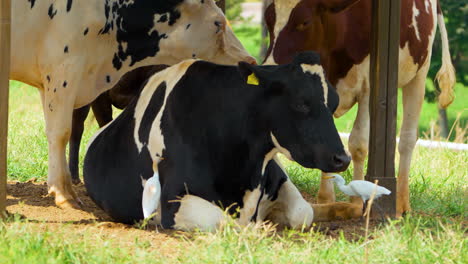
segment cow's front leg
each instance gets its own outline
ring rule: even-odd
[[[303,228],[309,228],[314,218],[314,211],[311,206],[302,196],[294,184],[288,179],[280,188],[278,194],[276,205],[272,207],[272,210],[266,218],[276,223],[283,224],[291,227],[296,229]]]
[[[170,173],[176,170],[184,170],[180,167],[176,167],[169,169],[164,165],[159,170],[162,175],[166,175],[167,182],[162,186],[161,203],[161,224],[163,228],[171,229],[172,228],[183,230],[189,230],[198,229],[208,231],[215,230],[225,218],[223,211],[220,208],[209,201],[220,201],[219,197],[214,191],[207,187],[202,190],[190,190],[190,183],[183,179],[188,179],[182,176],[185,173]],[[205,199],[189,194],[193,191],[202,196],[207,199]],[[190,170],[195,173],[196,169]],[[164,162],[171,158],[167,158]]]
[[[204,231],[216,231],[220,226],[226,222],[227,215],[221,210],[221,208],[206,200],[194,195],[184,195],[179,201],[179,207],[174,216],[174,228],[176,229],[188,231],[198,229]]]
[[[332,203],[335,202],[335,198],[334,185],[333,181],[329,179],[326,179],[327,175],[327,173],[323,172],[321,174],[321,180],[319,190],[317,196],[317,202],[320,204]]]
[[[168,185],[164,185],[161,198],[161,224],[163,228],[170,229],[172,228],[187,231],[197,229],[205,231],[213,231],[217,229],[221,223],[225,220],[225,216],[223,212],[219,207],[200,197],[188,194],[182,185],[178,187]]]
[[[79,200],[73,189],[69,169],[66,160],[66,146],[70,138],[71,130],[74,101],[75,97],[71,88],[67,89],[55,82],[51,82],[48,75],[48,84],[41,93],[46,126],[46,134],[48,141],[48,179],[49,195],[54,195],[56,205],[60,207],[70,207],[79,208],[78,204]]]

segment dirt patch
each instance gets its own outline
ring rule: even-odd
[[[143,230],[135,226],[112,222],[111,218],[99,208],[94,203],[87,195],[84,185],[75,186],[78,195],[83,203],[82,210],[78,210],[70,208],[65,209],[61,209],[55,206],[53,197],[47,196],[47,186],[45,182],[29,182],[23,183],[10,181],[7,185],[7,211],[11,214],[18,214],[27,219],[30,224],[37,224],[38,229],[52,231],[57,229],[61,230],[66,229],[74,230],[80,232],[85,230],[100,234],[105,238],[118,238],[119,246],[132,246],[135,242],[135,238],[145,241],[150,241],[153,246],[168,248],[167,254],[171,254],[175,247],[170,247],[170,244],[179,241],[176,234],[179,232],[158,229],[158,233],[153,230]],[[358,219],[354,220],[326,222],[327,223],[317,223],[314,227],[315,230],[333,238],[341,236],[341,232],[348,240],[354,240],[361,239],[364,235],[364,221]],[[370,226],[371,230],[378,227],[380,221],[371,221]],[[309,195],[305,195],[306,200],[313,203],[313,198]],[[279,233],[284,228],[279,228]]]

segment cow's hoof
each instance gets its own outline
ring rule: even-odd
[[[409,203],[407,204],[399,204],[397,201],[396,216],[398,218],[399,218],[403,217],[409,213],[411,212],[411,208]]]
[[[74,185],[79,185],[81,182],[82,181],[78,178],[74,178],[73,177],[72,182]]]
[[[75,209],[82,209],[79,202],[78,202],[74,200],[68,200],[56,199],[55,202],[58,207],[64,209],[72,208]]]
[[[49,188],[49,195],[55,197],[55,203],[58,207],[63,209],[68,208],[81,209],[81,205],[83,204],[71,187],[66,189],[69,189],[67,193],[62,192],[57,190],[57,188]]]

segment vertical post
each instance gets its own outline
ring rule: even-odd
[[[0,219],[3,216],[6,209],[6,192],[7,170],[7,143],[8,121],[8,103],[9,81],[10,55],[10,39],[11,9],[10,0],[1,0],[0,3]]]
[[[226,8],[225,3],[226,0],[219,0],[216,2],[219,7],[220,7],[223,12],[224,14],[225,12],[225,6]]]
[[[382,208],[385,214],[390,217],[395,217],[396,209],[396,189],[395,166],[396,126],[397,98],[399,54],[400,18],[400,0],[372,0],[372,22],[371,45],[370,76],[370,128],[369,157],[367,174],[366,179],[372,181],[378,179],[380,184],[393,192],[390,196],[385,196],[376,201],[377,205]]]

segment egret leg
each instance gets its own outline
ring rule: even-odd
[[[364,201],[363,204],[362,208],[361,221],[362,221],[366,220],[364,218],[364,214],[365,214],[368,203],[368,199],[367,201]]]

